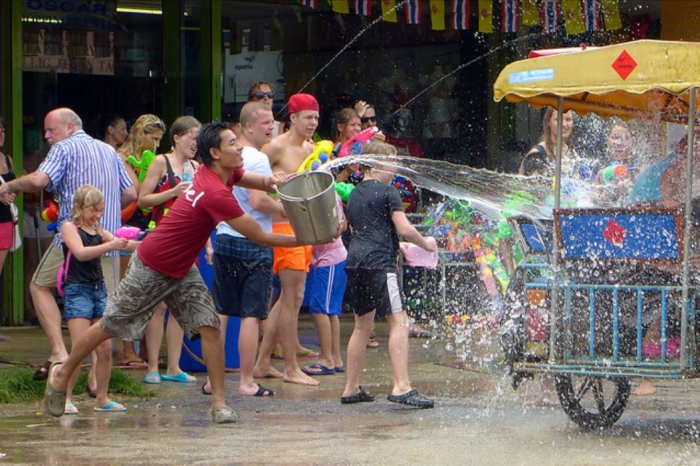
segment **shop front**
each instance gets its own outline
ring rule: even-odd
[[[16,166],[32,170],[49,150],[43,138],[43,118],[50,109],[69,106],[81,116],[87,133],[102,139],[101,117],[109,113],[123,116],[129,126],[139,115],[153,112],[169,124],[179,115],[192,115],[204,122],[219,120],[235,122],[252,84],[264,80],[275,87],[274,108],[279,120],[285,117],[285,100],[296,91],[315,94],[321,106],[320,136],[335,139],[333,112],[360,99],[374,104],[380,129],[402,143],[407,154],[481,167],[498,168],[500,154],[517,143],[537,138],[540,114],[519,114],[509,106],[493,106],[491,86],[502,66],[532,49],[586,44],[599,45],[630,40],[631,34],[657,39],[661,33],[662,6],[673,1],[601,1],[580,29],[572,28],[567,1],[533,0],[455,1],[439,0],[258,0],[14,0],[0,3],[0,49],[0,108],[8,129],[4,151],[13,157]],[[20,324],[24,319],[25,264],[25,251],[21,250],[6,262],[3,285],[3,309],[0,324]],[[541,7],[553,5],[558,15],[550,19]],[[159,150],[169,150],[167,136]],[[23,249],[38,247],[32,242],[25,242]],[[507,6],[518,6],[516,17]]]

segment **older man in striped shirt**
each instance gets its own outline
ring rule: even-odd
[[[55,194],[59,203],[58,231],[52,244],[43,256],[32,278],[30,289],[39,320],[48,338],[51,348],[51,354],[46,364],[35,373],[35,379],[40,380],[46,378],[48,366],[51,361],[65,360],[68,355],[61,331],[61,315],[52,293],[56,285],[57,272],[63,260],[60,232],[62,223],[68,219],[73,206],[74,193],[78,187],[88,184],[95,186],[103,193],[105,200],[105,210],[102,220],[102,227],[113,233],[121,224],[120,209],[137,198],[137,192],[114,148],[87,135],[82,128],[82,121],[75,112],[67,108],[59,108],[48,113],[44,119],[45,139],[52,146],[46,158],[36,171],[0,186],[0,194],[19,192],[34,192],[47,188]],[[115,288],[119,275],[119,263],[114,250],[110,257],[102,256],[102,267],[109,292]]]

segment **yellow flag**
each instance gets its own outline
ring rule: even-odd
[[[430,9],[432,29],[435,30],[445,30],[445,0],[430,0]]]
[[[619,6],[618,0],[602,0],[602,9],[604,21],[605,28],[608,30],[613,30],[622,28],[622,25],[620,17]]]
[[[479,32],[488,33],[493,33],[493,0],[478,0],[478,19],[479,17],[478,28]]]
[[[344,14],[349,14],[349,4],[348,0],[332,0],[332,8],[333,12]]]
[[[584,20],[580,0],[563,0],[562,6],[562,10],[565,22],[566,29],[566,33],[570,35],[573,34],[580,34],[585,32]]]
[[[522,12],[521,21],[522,25],[527,26],[536,26],[540,24],[540,17],[538,8],[537,4],[537,0],[522,0],[522,4],[521,6]]]
[[[397,22],[396,4],[395,0],[381,0],[382,17],[384,22]]]

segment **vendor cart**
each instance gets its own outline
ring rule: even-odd
[[[665,122],[688,123],[684,194],[680,203],[653,203],[612,208],[560,208],[562,132],[557,135],[557,153],[554,185],[554,207],[551,219],[522,219],[513,222],[521,243],[537,252],[534,259],[520,265],[511,279],[508,310],[501,335],[516,389],[521,378],[544,372],[554,374],[559,401],[569,418],[585,429],[609,428],[622,416],[630,394],[630,378],[677,379],[697,377],[700,371],[696,302],[698,283],[690,266],[692,238],[696,236],[693,213],[694,125],[698,125],[696,88],[700,85],[700,44],[644,40],[596,48],[579,48],[571,53],[543,54],[507,65],[494,84],[495,101],[526,102],[535,107],[552,106],[558,110],[558,129],[562,128],[562,114],[570,109],[581,115],[594,112],[604,118],[614,116],[627,120],[646,117]],[[648,353],[643,337],[653,321],[660,321],[660,337],[655,354]]]

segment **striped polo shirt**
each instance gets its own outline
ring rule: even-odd
[[[59,204],[58,230],[53,242],[56,246],[61,247],[60,233],[63,222],[67,220],[73,207],[74,193],[80,186],[88,184],[95,186],[103,193],[105,201],[105,210],[101,222],[102,227],[112,233],[121,226],[121,193],[133,184],[117,153],[112,146],[90,137],[82,130],[78,130],[72,136],[53,145],[37,171],[48,174],[50,181],[47,189],[53,192]],[[112,251],[106,255],[114,256],[118,255],[118,251]]]

